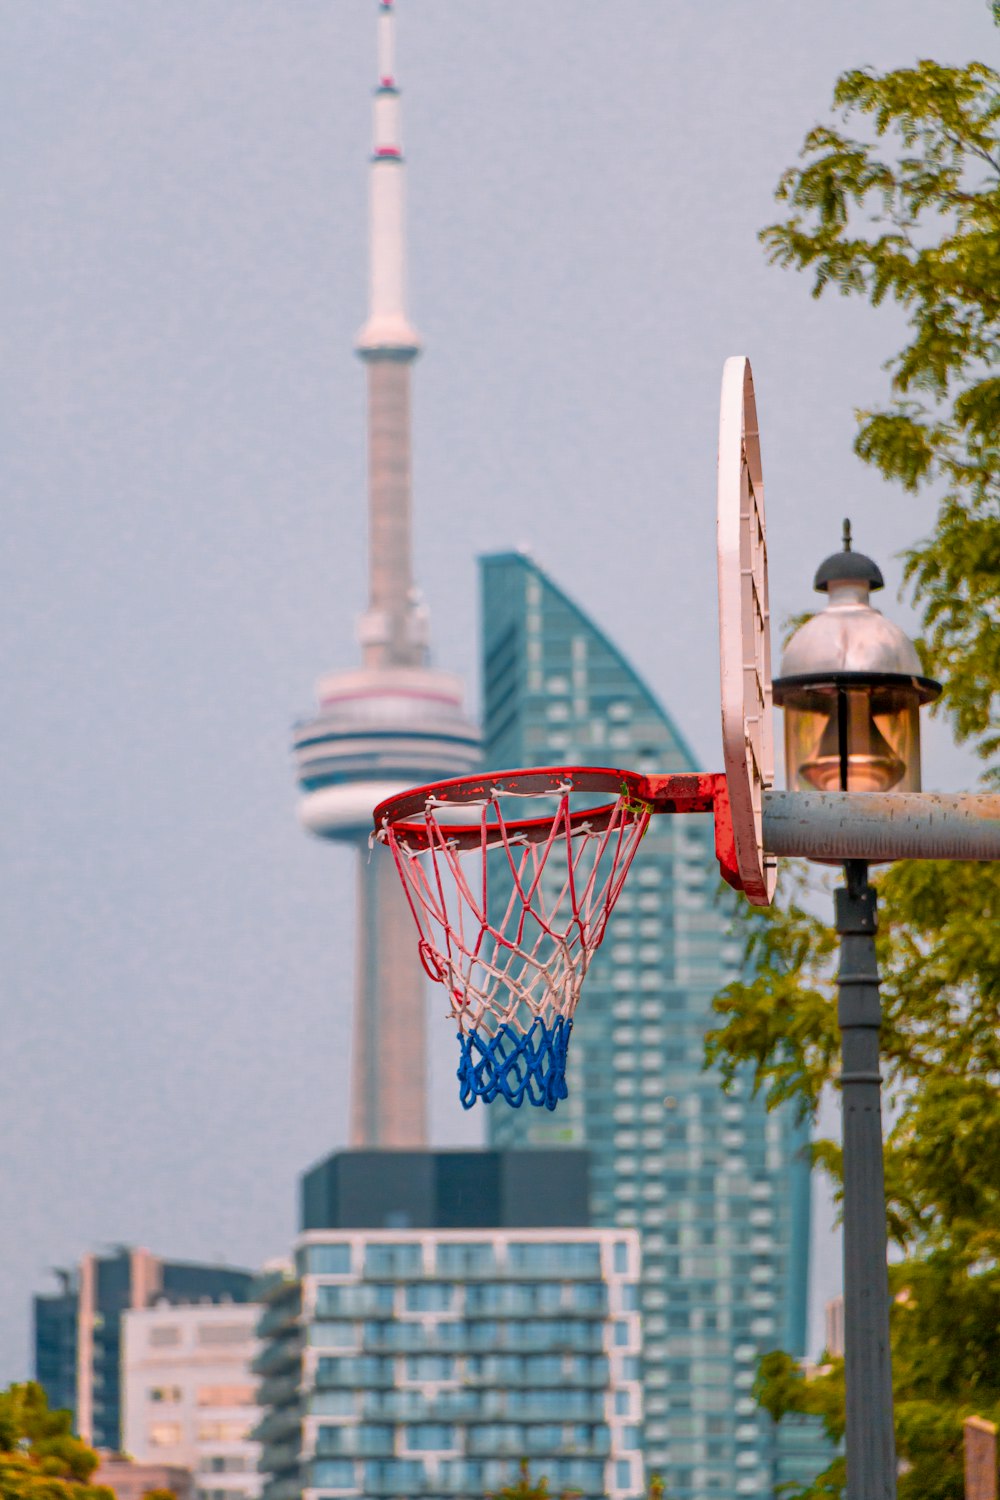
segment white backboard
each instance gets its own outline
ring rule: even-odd
[[[726,360],[722,382],[718,455],[717,528],[723,754],[732,814],[737,863],[744,891],[751,904],[765,906],[773,899],[777,860],[764,854],[762,838],[762,793],[773,785],[774,770],[772,686],[764,495],[757,416],[752,375],[749,359],[741,356]]]

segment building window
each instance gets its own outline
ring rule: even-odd
[[[173,1404],[179,1403],[182,1398],[182,1392],[180,1387],[173,1385],[166,1385],[150,1388],[148,1392],[148,1398],[152,1403]]]
[[[248,1342],[253,1336],[253,1324],[211,1323],[197,1327],[197,1342],[202,1345],[220,1346],[238,1344]]]
[[[448,1490],[463,1489],[472,1490],[481,1486],[483,1466],[480,1462],[464,1459],[448,1461],[440,1466],[441,1485]]]
[[[170,1326],[154,1327],[149,1329],[148,1341],[149,1345],[155,1347],[177,1346],[180,1342],[181,1329],[174,1325]]]
[[[199,1407],[230,1407],[253,1406],[255,1402],[255,1387],[250,1384],[223,1384],[199,1387],[196,1396],[196,1402]]]
[[[334,1321],[325,1321],[311,1324],[308,1330],[308,1341],[311,1346],[327,1349],[342,1349],[351,1350],[357,1347],[358,1341],[357,1326],[354,1322]]]
[[[348,1274],[351,1269],[351,1248],[349,1244],[327,1244],[325,1245],[308,1245],[301,1254],[305,1271],[314,1274]]]
[[[447,1311],[452,1308],[454,1301],[454,1285],[447,1283],[428,1282],[407,1286],[405,1296],[406,1310],[419,1312],[430,1311]]]
[[[392,1284],[370,1283],[362,1284],[350,1283],[346,1284],[319,1284],[315,1290],[315,1310],[317,1318],[340,1317],[349,1318],[353,1315],[376,1313],[393,1313],[396,1287]]]
[[[202,1472],[222,1473],[235,1472],[245,1472],[247,1465],[246,1455],[241,1454],[229,1454],[225,1455],[213,1455],[203,1456],[200,1460],[198,1469]]]
[[[370,1244],[366,1248],[365,1263],[365,1274],[371,1276],[389,1276],[402,1278],[420,1274],[422,1270],[422,1248],[419,1243],[404,1242],[400,1243]]]
[[[199,1423],[197,1429],[197,1437],[199,1442],[234,1442],[244,1440],[248,1435],[249,1429],[246,1421],[208,1421]]]
[[[568,1273],[584,1271],[592,1274],[600,1272],[600,1245],[592,1242],[531,1242],[523,1243],[513,1242],[509,1248],[509,1264],[514,1269],[535,1273],[552,1272],[564,1275]]]
[[[425,1422],[424,1424],[410,1426],[405,1429],[405,1447],[415,1452],[453,1450],[457,1446],[454,1426]]]
[[[354,1392],[348,1391],[327,1390],[312,1393],[309,1399],[308,1408],[309,1413],[315,1415],[346,1416],[355,1416],[357,1398]]]
[[[155,1422],[149,1425],[149,1442],[152,1447],[169,1447],[179,1445],[182,1441],[183,1431],[181,1422]]]
[[[349,1460],[328,1458],[312,1461],[309,1481],[312,1487],[328,1486],[332,1488],[355,1488],[355,1465]]]
[[[409,1356],[406,1361],[406,1376],[408,1380],[419,1381],[432,1381],[449,1380],[454,1378],[454,1359],[448,1356],[432,1355]]]
[[[490,1274],[495,1268],[494,1246],[488,1242],[480,1242],[452,1242],[439,1244],[437,1251],[437,1270],[441,1275]]]
[[[316,1432],[316,1456],[324,1456],[356,1452],[372,1457],[391,1456],[393,1449],[393,1428],[388,1425],[363,1424],[357,1427],[340,1424],[338,1425],[319,1425]]]
[[[403,1497],[411,1496],[423,1488],[425,1476],[423,1463],[413,1460],[389,1459],[365,1464],[365,1493],[387,1493]]]

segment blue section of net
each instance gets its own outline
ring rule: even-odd
[[[554,1110],[559,1100],[567,1097],[566,1058],[572,1021],[558,1016],[550,1027],[537,1017],[525,1033],[503,1023],[494,1036],[485,1036],[473,1031],[458,1035],[461,1053],[457,1075],[460,1085],[460,1099],[464,1109],[470,1109],[479,1098],[488,1103],[501,1096],[515,1108],[525,1103]]]

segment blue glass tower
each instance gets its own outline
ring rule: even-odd
[[[758,1355],[776,1346],[801,1354],[805,1340],[810,1198],[805,1131],[788,1111],[769,1114],[744,1085],[724,1095],[718,1075],[703,1069],[703,1037],[714,1020],[712,997],[738,972],[742,947],[731,931],[733,897],[719,888],[711,818],[655,817],[636,858],[606,939],[588,973],[569,1048],[569,1096],[554,1112],[495,1103],[487,1114],[489,1139],[495,1146],[587,1145],[592,1153],[592,1214],[595,1225],[638,1228],[642,1241],[644,1448],[647,1471],[662,1474],[673,1500],[770,1494],[775,1459],[773,1431],[749,1395]],[[494,770],[549,764],[611,765],[646,772],[681,772],[699,769],[672,721],[612,642],[528,557],[502,553],[482,561],[485,764]]]

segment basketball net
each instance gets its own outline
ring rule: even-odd
[[[649,821],[651,809],[624,786],[616,800],[592,811],[570,811],[570,781],[545,796],[545,817],[511,820],[503,802],[539,794],[487,787],[482,798],[456,805],[428,795],[420,821],[382,823],[375,836],[390,848],[418,929],[420,958],[429,977],[447,989],[461,1049],[458,1076],[463,1107],[502,1096],[515,1107],[526,1102],[553,1110],[566,1095],[566,1057],[575,1008],[592,955],[600,945],[632,861]],[[464,820],[460,839],[450,822],[460,810]]]

